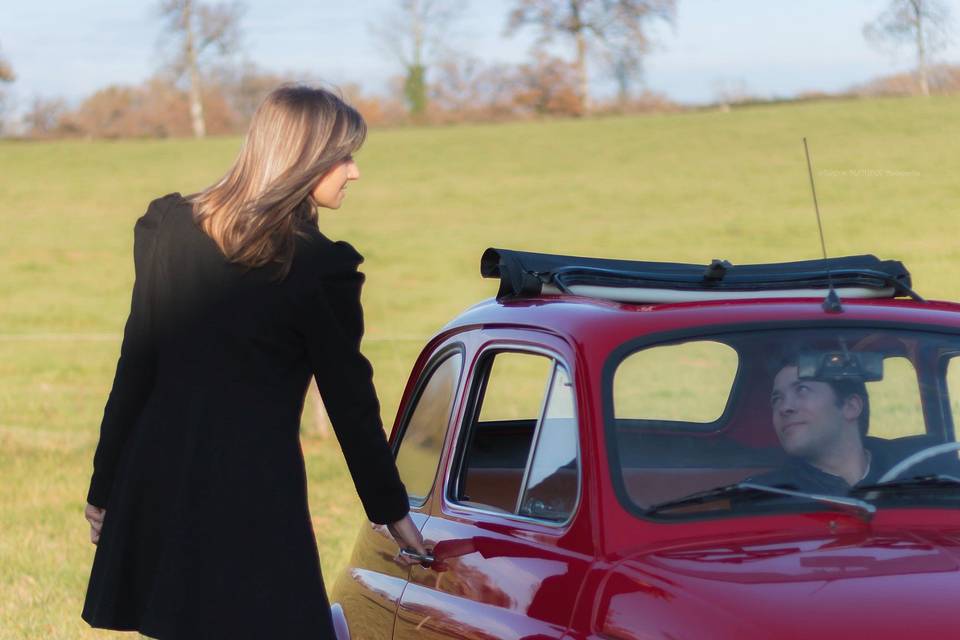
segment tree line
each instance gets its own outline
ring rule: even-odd
[[[493,64],[457,50],[451,41],[465,4],[457,0],[395,0],[391,8],[369,25],[370,33],[399,72],[387,95],[369,95],[356,84],[340,88],[372,124],[483,121],[550,116],[580,116],[604,112],[661,111],[680,108],[665,97],[641,88],[644,59],[652,49],[651,26],[676,24],[677,0],[513,0],[504,22],[505,35],[531,31],[536,37],[528,61],[514,65]],[[162,62],[154,76],[137,85],[111,86],[97,91],[73,107],[61,99],[35,98],[26,109],[22,127],[29,136],[156,137],[234,133],[243,129],[263,95],[283,81],[319,81],[310,77],[293,77],[260,68],[251,62],[241,63],[244,8],[239,1],[214,3],[201,0],[160,0],[153,8],[162,32]],[[863,27],[864,38],[886,51],[908,44],[917,54],[916,72],[874,82],[854,89],[861,92],[907,92],[923,94],[955,89],[959,75],[952,67],[930,66],[930,56],[945,46],[950,35],[950,14],[944,0],[889,0],[885,9]],[[602,101],[590,100],[590,71],[603,73],[616,84],[616,96]],[[729,87],[718,90],[718,103],[751,101],[748,91]],[[0,116],[4,106],[2,86],[16,80],[12,64],[0,55]]]

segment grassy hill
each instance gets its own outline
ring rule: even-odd
[[[421,129],[375,130],[358,158],[362,173],[339,212],[321,212],[321,226],[330,237],[350,240],[366,257],[367,353],[375,366],[385,422],[390,426],[410,367],[424,339],[460,310],[495,291],[495,283],[478,278],[479,255],[488,246],[600,256],[705,263],[717,256],[735,263],[816,258],[820,250],[801,140],[806,135],[811,145],[828,251],[833,255],[868,253],[903,260],[913,273],[916,290],[930,298],[959,299],[960,165],[960,98],[936,98],[811,103],[656,116]],[[0,532],[0,638],[71,638],[111,636],[87,630],[78,618],[92,554],[82,510],[100,415],[112,377],[132,282],[132,226],[150,199],[171,191],[192,192],[217,179],[237,152],[238,138],[206,140],[0,143]],[[328,586],[345,560],[362,514],[334,442],[305,437],[313,512]]]

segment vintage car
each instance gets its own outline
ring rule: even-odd
[[[482,258],[481,273],[501,280],[497,297],[467,309],[429,341],[412,370],[390,440],[429,554],[411,567],[398,562],[396,546],[384,527],[363,523],[349,564],[334,585],[331,604],[340,640],[393,638],[546,639],[884,639],[960,637],[960,478],[955,426],[960,410],[960,304],[920,299],[902,263],[864,256],[768,265],[733,266],[721,260],[704,266],[566,257],[491,249]],[[840,427],[817,426],[798,399],[821,384],[833,389],[833,401],[819,406]],[[800,467],[831,482],[810,487],[805,476],[785,472]],[[856,478],[825,470],[857,468]],[[843,433],[836,441],[817,433]]]

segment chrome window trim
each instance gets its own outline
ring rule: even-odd
[[[478,367],[473,365],[470,377],[463,382],[462,393],[466,396],[468,411],[462,416],[455,440],[451,445],[453,458],[448,467],[441,498],[443,507],[456,512],[461,511],[480,514],[557,529],[565,528],[572,522],[580,507],[583,491],[583,472],[581,444],[582,429],[578,410],[576,381],[573,370],[559,353],[541,346],[530,345],[509,341],[496,341],[486,345],[475,354],[474,363],[480,363],[489,357],[490,352],[509,352],[544,356],[552,360],[551,374],[548,378],[535,431],[536,436],[546,405],[546,400],[556,367],[563,367],[572,387],[574,417],[577,427],[577,484],[576,497],[569,516],[563,521],[554,521],[501,511],[465,505],[451,498],[460,493],[461,472],[466,452],[465,447],[461,449],[465,438],[470,435],[475,415],[480,408],[476,403],[475,395],[478,391],[480,383],[484,382],[490,370],[484,369],[484,379],[477,379]],[[525,482],[535,448],[533,440],[524,471]],[[519,498],[523,495],[524,487],[521,482]]]
[[[514,507],[514,512],[519,515],[521,505],[532,464],[542,428],[545,413],[548,405],[557,368],[557,360],[551,357],[551,364],[542,397],[541,404],[536,421],[529,451],[528,452],[520,485],[520,489]]]
[[[576,509],[579,496],[580,474],[580,424],[576,412],[576,394],[571,377],[564,366],[555,360],[549,377],[547,388],[545,392],[543,404],[532,441],[515,509],[518,515],[524,500],[529,490],[528,483],[533,461],[537,452],[547,411],[553,399],[554,388],[559,372],[561,371],[567,376],[567,382],[570,386],[573,403],[574,422],[576,426],[575,457],[577,469],[577,490],[571,513]]]

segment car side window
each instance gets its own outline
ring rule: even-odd
[[[528,469],[519,509],[521,515],[558,521],[564,521],[572,514],[578,493],[578,436],[573,389],[566,370],[555,364],[553,378],[550,387],[542,419],[538,428],[531,462]]]
[[[536,421],[540,412],[552,360],[542,355],[516,352],[500,352],[495,355],[484,383],[483,397],[479,407],[479,420],[483,423],[518,421]]]
[[[453,500],[471,507],[553,521],[562,521],[568,518],[576,501],[578,486],[577,428],[574,413],[573,393],[568,374],[551,358],[539,354],[503,351],[493,354],[477,369],[486,373],[475,386],[474,411],[466,432],[458,479],[454,486]]]
[[[444,359],[427,373],[429,378],[416,399],[414,408],[401,435],[401,440],[396,458],[397,467],[412,504],[422,505],[431,491],[437,470],[445,436],[452,411],[462,364],[463,357],[460,352],[455,352]]]
[[[960,431],[960,356],[955,356],[950,359],[947,368],[946,379],[947,391],[950,402],[950,407],[955,433]]]
[[[894,356],[883,359],[883,380],[866,382],[870,405],[870,420],[869,435],[888,439],[927,434],[921,403],[917,375],[911,360],[901,356]]]

